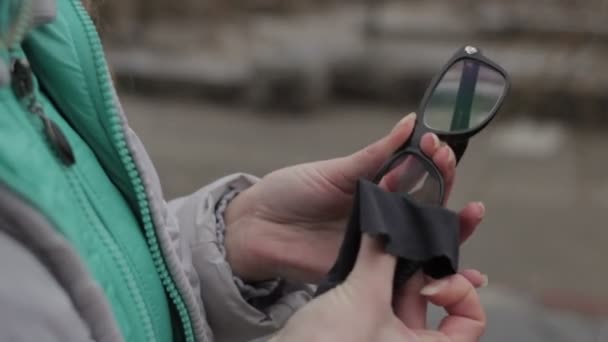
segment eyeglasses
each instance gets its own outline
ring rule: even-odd
[[[32,0],[2,0],[0,3],[0,49],[11,49],[15,43],[21,41],[24,35],[27,31],[31,22],[32,10]]]
[[[432,81],[423,98],[419,108],[414,131],[410,139],[399,148],[380,170],[374,179],[375,183],[384,183],[390,191],[407,194],[423,204],[442,205],[445,199],[445,186],[443,177],[434,162],[423,153],[419,147],[422,136],[429,132],[434,133],[454,150],[458,162],[464,154],[469,139],[488,125],[499,111],[510,88],[509,76],[501,67],[484,56],[478,48],[470,46],[459,49],[456,53],[446,64],[441,71]]]

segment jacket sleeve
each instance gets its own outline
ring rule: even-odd
[[[0,229],[0,273],[2,277],[0,284],[0,341],[24,342],[29,341],[69,342],[92,341],[90,331],[73,306],[69,297],[43,264],[27,249]]]
[[[292,284],[279,280],[273,283],[254,286],[242,282],[235,278],[223,252],[223,243],[222,220],[217,218],[217,209],[225,198],[242,191],[257,182],[257,178],[243,174],[236,174],[220,179],[189,196],[177,199],[169,203],[169,209],[177,219],[181,231],[189,235],[189,243],[192,254],[192,263],[200,279],[200,292],[207,316],[207,320],[216,341],[262,341],[282,327],[290,316],[300,307],[310,300],[312,292],[311,287],[303,284]]]

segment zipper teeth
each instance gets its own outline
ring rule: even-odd
[[[105,229],[92,229],[99,238],[117,264],[120,272],[126,281],[128,291],[135,301],[135,305],[144,326],[147,341],[157,341],[150,316],[143,299],[138,290],[138,284],[130,273],[127,263],[116,244],[112,240],[108,233]],[[92,226],[98,226],[97,221],[91,207],[84,204],[89,202],[85,194],[83,194],[80,188],[76,183],[80,182],[79,178],[76,174],[72,174],[72,171],[68,171],[67,176],[68,182],[77,198],[81,208],[85,213],[86,218]]]
[[[143,183],[132,156],[128,148],[121,120],[116,110],[110,85],[107,67],[104,59],[102,46],[93,23],[79,0],[72,0],[85,28],[87,36],[92,47],[95,61],[97,76],[100,84],[105,112],[111,115],[111,124],[112,137],[124,167],[128,174],[137,199],[147,243],[153,258],[154,264],[173,304],[176,308],[182,324],[185,337],[187,342],[195,342],[195,337],[190,317],[187,307],[172,278],[159,247],[159,243],[157,238],[148,200]]]
[[[135,303],[136,310],[142,322],[147,341],[156,342],[157,340],[149,311],[140,293],[138,283],[134,278],[130,271],[129,266],[123,254],[112,239],[106,229],[93,229],[94,233],[98,237],[118,266],[119,271],[121,275],[126,282],[127,290]],[[80,207],[84,212],[88,222],[93,227],[99,227],[98,220],[93,212],[89,200],[78,185],[82,181],[77,173],[72,169],[66,169],[66,178],[75,196]],[[27,111],[36,116],[48,118],[42,109],[42,106],[38,100],[35,93],[31,93],[22,100],[26,105]],[[50,143],[53,154],[55,154],[49,136],[44,133],[44,127],[42,138],[47,142],[47,147]],[[41,109],[39,113],[32,111],[33,106]]]

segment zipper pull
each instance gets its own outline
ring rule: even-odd
[[[72,166],[75,162],[75,156],[69,142],[57,124],[56,124],[44,114],[42,107],[38,104],[34,102],[32,106],[28,109],[33,113],[40,117],[44,124],[45,129],[45,133],[59,158],[66,166]]]
[[[31,69],[28,62],[22,59],[13,59],[11,67],[11,77],[13,90],[15,94],[19,99],[23,99],[28,96],[33,95],[33,81]]]
[[[31,67],[27,61],[23,59],[15,59],[12,64],[11,74],[13,90],[16,96],[20,99],[24,99],[30,96],[30,103],[27,109],[32,113],[39,117],[43,121],[45,134],[54,150],[57,154],[59,158],[66,166],[72,166],[75,162],[75,156],[68,140],[59,127],[51,119],[47,117],[41,105],[37,102],[33,93],[33,80]]]

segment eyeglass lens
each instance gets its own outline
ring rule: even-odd
[[[436,130],[446,132],[463,132],[477,127],[485,122],[492,114],[506,89],[506,81],[502,74],[487,65],[472,59],[464,59],[453,64],[443,76],[434,90],[424,111],[424,121],[427,126]]]
[[[441,193],[440,182],[435,175],[427,170],[427,164],[414,154],[405,154],[394,161],[388,170],[381,179],[380,184],[391,192],[405,193],[410,195],[415,200],[426,204],[441,205],[442,200]]]

